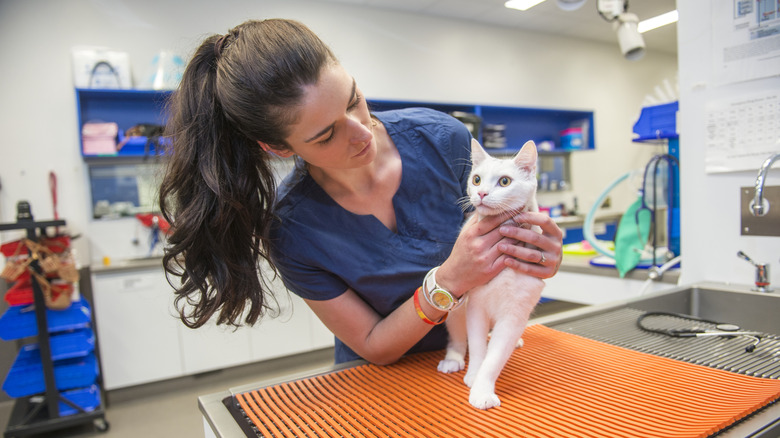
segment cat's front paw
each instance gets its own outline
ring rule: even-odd
[[[461,371],[465,368],[465,361],[460,359],[460,361],[452,359],[442,359],[439,363],[437,368],[439,372],[446,373],[453,373]]]
[[[524,346],[524,342],[522,338],[520,338],[517,342],[515,346],[515,348],[522,348]]]
[[[472,389],[470,392],[469,401],[471,405],[478,409],[485,410],[500,406],[500,400],[496,394],[492,392],[486,391],[481,391]]]

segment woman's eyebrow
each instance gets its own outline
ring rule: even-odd
[[[327,132],[332,129],[335,123],[329,125],[310,138],[303,142],[308,143],[318,138],[323,135]],[[351,94],[350,100],[348,104],[348,107],[354,99],[356,92],[356,80],[353,78]]]

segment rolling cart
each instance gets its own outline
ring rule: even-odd
[[[37,343],[22,346],[3,387],[16,401],[4,434],[5,438],[33,435],[76,426],[91,422],[98,431],[106,431],[109,427],[101,401],[99,383],[99,363],[95,357],[94,340],[91,330],[91,312],[87,303],[83,299],[72,303],[67,310],[51,310],[46,308],[43,290],[33,275],[31,280],[34,310],[34,319],[29,306],[11,306],[0,320],[6,320],[0,327],[5,327],[6,340],[37,337]],[[65,226],[65,220],[34,221],[27,205],[25,212],[21,202],[16,223],[0,224],[0,231],[25,230],[27,239],[35,242],[46,236],[46,228]],[[42,272],[36,259],[29,266],[38,273]],[[87,337],[87,342],[79,342],[79,337]],[[9,336],[7,331],[10,326],[14,332]],[[92,347],[84,348],[78,346],[87,344]]]

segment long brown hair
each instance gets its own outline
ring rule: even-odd
[[[261,21],[248,21],[232,29],[226,35],[213,35],[203,41],[186,68],[179,86],[169,101],[166,136],[172,140],[167,169],[160,190],[160,207],[163,215],[172,225],[163,261],[168,280],[175,290],[175,304],[184,324],[192,328],[201,327],[217,312],[217,324],[253,324],[269,310],[273,294],[259,265],[264,262],[272,266],[271,276],[277,273],[269,258],[269,230],[272,222],[276,188],[272,167],[267,153],[258,145],[259,141],[284,149],[289,147],[284,139],[288,136],[287,127],[295,121],[296,107],[301,101],[304,86],[316,83],[324,66],[337,61],[328,47],[307,27],[295,21],[272,19]]]

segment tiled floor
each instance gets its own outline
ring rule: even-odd
[[[299,374],[331,365],[333,361],[332,348],[309,353],[188,377],[152,384],[111,391],[106,412],[106,419],[110,426],[108,432],[97,432],[91,424],[38,436],[39,438],[92,437],[115,438],[157,438],[204,437],[203,422],[197,400],[198,396],[221,392],[231,388],[289,375]],[[575,304],[554,301],[538,305],[534,315],[538,317],[579,307]],[[0,425],[5,432],[13,402],[0,403]]]

